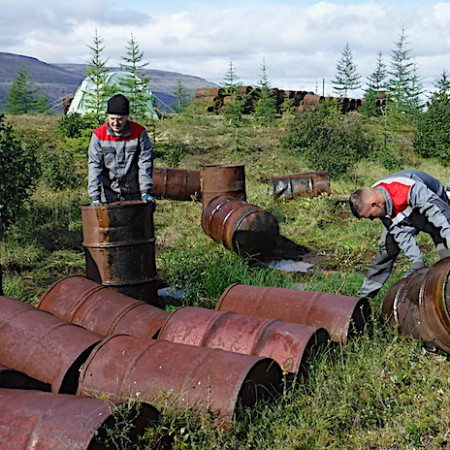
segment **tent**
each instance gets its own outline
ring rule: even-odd
[[[73,99],[68,109],[68,113],[74,113],[85,114],[90,112],[94,112],[92,108],[89,108],[89,93],[94,91],[95,85],[93,81],[88,77],[86,77],[75,92]],[[129,72],[118,71],[116,72],[110,72],[106,73],[105,84],[108,88],[111,88],[112,94],[121,93],[127,96],[127,88],[121,84],[128,78],[138,78]],[[145,96],[149,98],[145,106],[145,110],[146,118],[156,120],[160,119],[154,107],[154,97],[151,91],[145,90]],[[106,111],[106,101],[104,110]],[[133,111],[129,113],[132,115]]]

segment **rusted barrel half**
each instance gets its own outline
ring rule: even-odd
[[[370,305],[367,299],[326,293],[282,288],[233,284],[224,291],[216,306],[216,310],[223,311],[231,311],[236,313],[268,318],[276,318],[287,321],[326,329],[329,333],[332,340],[343,344],[347,343],[348,338],[356,332],[362,331],[371,313]]]
[[[108,404],[98,399],[68,395],[34,391],[0,389],[0,447],[4,450],[14,450],[29,449],[44,450],[55,449],[62,450],[98,450],[112,447],[112,442],[107,442],[107,430],[117,429],[121,417],[113,415],[117,405]],[[144,430],[158,420],[158,413],[152,406],[144,404],[139,411],[134,412],[136,418],[129,418],[131,427],[120,429],[124,441],[130,444],[138,444],[138,435],[143,434]]]
[[[421,268],[411,274],[407,277],[401,279],[389,288],[384,297],[381,310],[383,315],[391,326],[399,325],[399,333],[405,336],[411,336],[417,339],[428,337],[426,329],[420,319],[419,304],[419,293],[422,283],[430,268]]]
[[[79,325],[100,335],[105,336],[116,334],[129,334],[146,338],[154,338],[170,314],[164,310],[124,295],[100,284],[81,276],[68,276],[54,283],[43,295],[38,305],[38,309],[46,311],[67,322]]]
[[[450,290],[449,286],[450,264],[450,258],[446,258],[439,261],[430,268],[418,269],[404,279],[400,280],[389,289],[383,300],[382,313],[389,318],[391,325],[399,324],[402,334],[411,336],[422,340],[429,345],[434,345],[450,355]]]
[[[6,297],[0,297],[0,339],[2,344],[0,348],[0,364],[23,373],[42,382],[51,384],[52,391],[56,393],[76,393],[78,381],[78,370],[87,357],[94,346],[102,339],[96,334],[77,326],[69,324],[60,319],[55,317],[48,313],[37,309],[19,300]]]
[[[36,390],[43,391],[47,392],[51,390],[51,386],[47,383],[41,382],[21,372],[8,368],[4,366],[0,365],[0,388],[11,389],[19,389]]]
[[[204,233],[217,242],[221,243],[227,248],[243,255],[254,255],[270,253],[276,244],[279,233],[279,228],[278,223],[274,216],[269,212],[262,209],[256,205],[250,204],[242,200],[226,196],[221,196],[215,198],[209,202],[207,206],[203,209],[201,222]]]
[[[200,170],[192,170],[172,168],[154,167],[153,170],[153,185],[152,194],[156,197],[177,200],[190,200],[201,197],[201,193],[200,180],[201,174]]]
[[[245,201],[246,199],[245,170],[245,165],[219,165],[215,166],[207,166],[201,169],[201,187],[203,208],[205,208],[212,199],[219,196],[227,196],[236,198]]]
[[[216,348],[244,354],[269,357],[275,360],[292,379],[300,373],[306,373],[306,362],[318,349],[328,342],[329,334],[326,329],[291,323],[275,319],[267,319],[237,314],[230,312],[222,312],[196,307],[181,307],[172,313],[161,330],[159,339],[196,346],[204,346],[210,348]]]
[[[151,304],[157,302],[157,280],[155,254],[155,243],[153,219],[153,203],[146,203],[139,201],[130,201],[113,203],[103,206],[81,206],[83,226],[83,244],[86,256],[86,274],[89,279],[103,284],[131,297],[139,299]]]
[[[324,193],[331,194],[330,179],[329,174],[326,170],[321,172],[314,172],[272,177],[273,192],[275,197],[278,198],[291,199],[298,196],[316,197]]]
[[[278,364],[270,358],[262,358],[214,349],[179,344],[161,340],[148,340],[131,336],[117,335],[105,339],[95,348],[81,370],[79,390],[80,395],[92,395],[99,392],[110,393],[112,400],[116,397],[138,397],[142,400],[157,405],[168,393],[171,401],[181,408],[189,407],[198,412],[209,410],[218,417],[219,423],[227,423],[232,419],[238,400],[242,401],[244,405],[252,406],[258,398],[269,398],[277,392],[280,386],[282,373]]]

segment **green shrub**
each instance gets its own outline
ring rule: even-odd
[[[338,177],[352,172],[358,162],[369,154],[373,145],[371,140],[364,133],[361,124],[360,117],[357,113],[344,116],[338,112],[336,104],[332,102],[322,102],[314,109],[309,109],[297,115],[291,123],[282,141],[283,146],[290,149],[293,153],[300,156],[315,170],[327,170],[332,177]]]
[[[81,178],[74,166],[74,157],[72,153],[68,151],[59,152],[54,149],[45,149],[40,156],[42,172],[42,180],[47,187],[55,191],[65,190],[64,189],[77,187],[81,182]]]
[[[61,118],[58,122],[58,131],[62,136],[70,138],[74,138],[81,137],[82,131],[86,129],[91,127],[91,123],[78,113],[71,113],[61,117]]]
[[[414,148],[417,154],[425,158],[437,158],[443,165],[448,166],[450,162],[450,101],[440,100],[437,99],[431,102],[427,111],[421,114],[418,118],[418,123],[413,142]]]
[[[24,202],[30,198],[34,190],[40,172],[40,168],[36,156],[36,145],[23,145],[21,141],[16,136],[13,126],[6,122],[3,114],[0,114],[0,210],[3,222],[6,224],[14,222]]]

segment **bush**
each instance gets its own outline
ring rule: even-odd
[[[76,188],[81,182],[80,176],[75,169],[75,163],[73,154],[68,151],[64,151],[59,153],[54,149],[46,149],[41,155],[42,180],[46,186],[55,191],[59,191],[69,188]]]
[[[300,155],[315,170],[327,170],[332,177],[338,177],[352,172],[360,160],[369,155],[373,144],[371,140],[364,134],[358,114],[352,113],[344,116],[338,112],[336,102],[320,102],[315,110],[311,108],[297,115],[291,123],[282,141],[283,146],[290,149],[296,154]]]
[[[58,122],[58,130],[61,135],[65,137],[72,138],[76,138],[81,136],[83,130],[89,127],[89,125],[83,118],[79,113],[71,113],[61,117],[61,118]]]
[[[418,117],[418,122],[413,142],[414,148],[417,154],[425,158],[437,158],[442,164],[446,166],[450,165],[450,101],[436,99],[431,102],[427,111]]]
[[[11,125],[6,122],[3,114],[0,114],[0,210],[3,222],[7,224],[15,221],[24,202],[30,198],[33,192],[40,173],[40,168],[36,156],[36,145],[30,145],[26,146],[15,136],[15,131]]]

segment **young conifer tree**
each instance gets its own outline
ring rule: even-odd
[[[122,80],[120,85],[124,90],[130,102],[130,112],[134,119],[139,119],[147,118],[147,104],[153,100],[149,95],[148,87],[150,79],[144,69],[149,63],[147,62],[143,63],[144,53],[140,50],[139,45],[132,33],[126,48],[126,54],[122,57],[121,70],[127,71],[133,75]]]
[[[88,64],[86,75],[92,82],[94,86],[93,90],[84,92],[88,108],[92,110],[98,121],[101,122],[105,112],[107,99],[112,95],[111,90],[107,88],[106,81],[108,69],[106,67],[107,59],[103,59],[102,56],[104,49],[103,40],[99,35],[96,28],[93,40],[93,44],[88,46],[92,53],[92,57]]]
[[[48,98],[42,93],[38,96],[40,89],[34,87],[34,83],[31,79],[31,73],[26,64],[22,63],[18,69],[16,77],[14,78],[6,96],[7,102],[5,106],[7,111],[12,114],[25,114],[37,112],[42,112],[48,108]]]
[[[365,101],[362,108],[362,112],[369,116],[381,115],[381,111],[376,102],[377,98],[385,98],[386,96],[387,70],[385,62],[384,64],[382,53],[379,51],[377,58],[375,70],[367,77],[367,86],[364,95]]]
[[[267,72],[268,68],[264,60],[261,66],[261,78],[258,84],[259,89],[258,96],[259,96],[254,105],[254,115],[259,125],[268,126],[275,120],[276,114],[276,99],[272,92]]]
[[[414,62],[412,58],[411,51],[408,47],[407,37],[405,29],[402,28],[399,38],[395,43],[395,47],[392,51],[389,74],[390,76],[388,83],[389,93],[391,99],[403,105],[407,105],[409,97],[409,91],[412,80],[414,68]]]
[[[180,114],[185,112],[188,104],[189,104],[191,97],[189,93],[183,84],[181,80],[178,80],[177,89],[172,93],[175,97],[175,101],[171,104],[171,108],[177,113]]]
[[[353,55],[348,42],[342,52],[341,57],[338,61],[336,67],[337,72],[336,77],[332,82],[334,92],[342,97],[347,97],[350,91],[358,89],[361,87],[361,77],[357,70],[357,66],[353,60]]]

